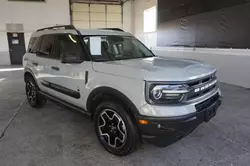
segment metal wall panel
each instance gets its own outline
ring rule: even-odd
[[[72,23],[76,28],[83,29],[89,29],[90,27],[90,23],[89,22],[81,21],[73,21]]]
[[[90,13],[90,20],[93,21],[104,21],[105,23],[106,19],[105,13]]]
[[[111,13],[113,14],[107,13],[107,19],[108,23],[110,21],[117,21],[121,22],[121,16],[122,18],[121,14],[115,14]]]
[[[88,12],[89,10],[89,5],[88,4],[78,3],[73,3],[71,7],[72,11],[83,11]]]
[[[106,28],[106,22],[102,22],[98,21],[100,22],[91,21],[91,26],[90,24],[91,28],[91,29],[102,28]]]
[[[77,21],[82,21],[80,20],[85,21],[89,21],[90,17],[89,18],[89,13],[87,12],[72,12],[72,20]]]
[[[114,5],[94,4],[74,3],[73,3],[71,7],[72,13],[72,23],[78,28],[90,29],[103,28],[122,28],[122,14],[121,5]]]
[[[122,13],[121,6],[122,5],[107,5],[107,13]]]
[[[118,28],[122,28],[122,26],[121,22],[107,22],[107,28],[115,28],[113,27]]]
[[[96,12],[105,13],[105,5],[91,4],[90,5],[90,12]]]

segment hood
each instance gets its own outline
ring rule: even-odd
[[[93,69],[98,72],[101,72],[109,74],[137,79],[142,79],[148,81],[186,81],[195,79],[209,75],[215,72],[217,70],[210,66],[198,61],[187,59],[174,58],[166,57],[149,57],[151,58],[138,59],[122,60],[118,61],[100,62],[93,62]]]

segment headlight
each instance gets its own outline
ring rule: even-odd
[[[162,85],[151,83],[147,83],[146,86],[146,100],[151,104],[171,104],[178,103],[182,102],[185,97],[186,93],[188,92],[184,85]]]

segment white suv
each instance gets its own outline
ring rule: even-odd
[[[24,73],[24,79],[26,83],[26,92],[29,103],[32,107],[38,108],[43,106],[48,98],[49,99],[66,106],[72,109],[77,110],[90,116],[94,121],[96,133],[101,143],[106,150],[116,155],[125,155],[132,152],[136,148],[137,144],[141,140],[159,146],[166,146],[181,138],[194,130],[200,123],[209,121],[216,113],[217,108],[221,105],[221,92],[217,86],[216,69],[210,66],[194,60],[160,57],[155,56],[151,51],[132,35],[119,29],[77,30],[73,25],[51,27],[37,30],[31,37],[27,52],[23,57]]]

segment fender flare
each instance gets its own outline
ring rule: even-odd
[[[31,74],[36,83],[37,83],[37,80],[34,78],[36,78],[34,74],[30,68],[26,67],[24,69],[24,80],[26,83],[26,74]]]
[[[98,99],[104,96],[109,96],[116,100],[120,101],[123,104],[129,109],[128,112],[130,114],[135,118],[139,115],[139,112],[137,108],[134,104],[128,97],[118,90],[114,89],[115,88],[108,87],[104,86],[106,87],[99,87],[93,90],[88,97],[86,106],[87,110],[91,112],[93,114],[94,111],[92,110],[93,102],[97,101]]]

